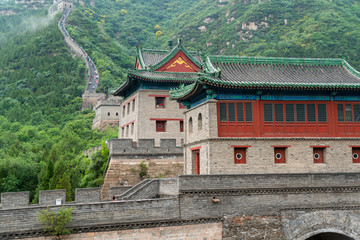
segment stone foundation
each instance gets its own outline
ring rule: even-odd
[[[184,240],[182,239],[193,240],[203,239],[210,240],[218,240],[222,239],[222,223],[208,223],[205,224],[177,226],[161,227],[141,229],[134,229],[117,231],[101,232],[95,232],[76,234],[71,235],[63,237],[63,240],[98,240],[102,239],[113,240],[136,240],[140,239],[145,240],[166,240],[170,239],[175,240]],[[55,237],[38,237],[36,238],[26,238],[32,240],[51,240]]]
[[[223,225],[223,240],[242,240],[259,239],[274,240],[278,240],[282,239],[282,229],[281,220],[280,216],[237,216],[233,217],[225,217]]]
[[[172,178],[184,173],[183,172],[183,158],[159,159],[155,159],[146,158],[142,159],[111,159],[104,181],[104,183],[101,189],[101,200],[109,200],[110,195],[109,190],[110,187],[127,186],[132,186],[137,184],[147,177],[153,178],[160,177]],[[142,162],[148,166],[147,173],[145,177],[140,177],[140,170],[141,172],[140,163]]]

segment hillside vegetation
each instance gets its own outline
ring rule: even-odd
[[[101,182],[102,172],[107,158],[106,153],[94,156],[94,162],[82,156],[82,151],[90,147],[98,145],[103,141],[117,135],[117,129],[102,132],[90,130],[94,114],[91,110],[80,111],[82,101],[81,97],[86,83],[86,68],[84,62],[72,57],[57,26],[59,16],[52,20],[47,18],[45,8],[31,13],[48,20],[47,24],[38,26],[34,29],[20,33],[16,32],[18,28],[9,27],[3,31],[10,36],[0,44],[0,168],[0,192],[17,191],[31,191],[31,198],[36,198],[35,194],[36,190],[56,189],[67,189],[69,198],[74,195],[75,187],[98,186]],[[16,22],[22,22],[27,19],[20,15],[4,16],[0,19],[8,24],[10,18]]]
[[[177,17],[177,20],[172,22],[172,34],[185,40],[184,42],[192,48],[207,51],[213,54],[282,57],[307,57],[332,58],[344,56],[358,69],[360,69],[360,61],[358,55],[360,48],[360,3],[355,0],[265,0],[233,0],[223,3],[218,1],[200,0],[196,6],[189,11]]]

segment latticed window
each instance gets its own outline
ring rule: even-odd
[[[318,104],[318,122],[327,122],[327,115],[326,104]]]
[[[296,118],[297,122],[305,122],[305,104],[296,104]]]
[[[226,103],[221,103],[219,104],[220,110],[220,121],[222,122],[226,122],[227,120],[227,114]]]
[[[337,108],[338,122],[345,122],[345,121],[350,123],[353,122],[360,122],[360,104],[337,104]]]
[[[229,103],[228,106],[229,115],[229,119],[227,119],[231,122],[235,122],[235,103]]]
[[[284,120],[284,113],[283,104],[275,104],[275,121],[278,122],[283,122]]]
[[[310,122],[315,122],[316,120],[316,111],[315,104],[307,104],[307,121]]]
[[[264,121],[267,122],[272,122],[273,120],[273,104],[264,104]]]
[[[252,103],[245,103],[246,120],[248,122],[252,122]]]
[[[243,122],[244,120],[244,108],[243,103],[237,103],[237,121],[239,122]]]
[[[287,104],[285,105],[286,117],[286,122],[294,122],[295,118],[294,111],[294,104]]]
[[[344,106],[343,104],[339,104],[337,105],[338,115],[338,122],[344,122]]]

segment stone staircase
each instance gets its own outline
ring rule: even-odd
[[[118,196],[116,196],[116,201],[123,200],[129,200],[146,199],[150,199],[159,196],[159,191],[160,183],[159,179],[146,179],[141,182],[128,190],[122,194]]]

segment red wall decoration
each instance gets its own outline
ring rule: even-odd
[[[197,65],[192,62],[182,51],[179,51],[176,55],[165,64],[155,71],[175,72],[198,72],[200,69]]]

